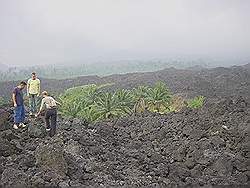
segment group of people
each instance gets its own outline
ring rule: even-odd
[[[45,107],[45,119],[46,129],[51,137],[55,135],[56,133],[57,111],[57,105],[61,103],[56,101],[53,97],[49,96],[48,92],[46,91],[40,92],[41,87],[41,83],[37,76],[35,72],[33,72],[31,77],[27,82],[27,84],[25,81],[21,81],[18,86],[15,87],[12,94],[12,98],[14,106],[14,123],[13,128],[16,129],[23,128],[27,126],[24,124],[25,118],[25,114],[26,112],[24,102],[24,95],[23,91],[27,85],[27,96],[29,99],[29,115],[32,116],[38,117],[41,113],[41,112]],[[38,110],[38,102],[42,97],[40,108]]]

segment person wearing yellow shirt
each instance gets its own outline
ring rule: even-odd
[[[32,74],[32,77],[28,80],[27,85],[27,95],[29,98],[30,114],[31,115],[35,115],[36,111],[37,113],[38,98],[40,94],[40,81],[37,77],[36,73],[34,71]]]

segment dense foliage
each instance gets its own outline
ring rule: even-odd
[[[59,98],[62,104],[60,110],[63,116],[72,117],[83,118],[90,122],[92,122],[120,117],[133,114],[134,113],[141,113],[147,110],[152,112],[161,113],[161,114],[173,111],[178,111],[184,106],[183,98],[180,106],[180,99],[172,96],[167,86],[162,82],[158,82],[152,87],[140,86],[131,90],[121,89],[117,90],[114,92],[109,92],[102,90],[108,85],[102,85],[98,86],[94,84],[71,88],[65,91]],[[195,104],[203,97],[199,97],[192,100],[188,103],[191,108],[196,108],[202,106],[202,104]]]

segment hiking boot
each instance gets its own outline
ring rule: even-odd
[[[13,127],[16,131],[18,128],[19,127],[15,124],[14,123]]]
[[[23,129],[24,128],[27,126],[23,123],[20,123],[20,125]]]

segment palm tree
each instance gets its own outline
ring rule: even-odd
[[[101,118],[106,119],[110,119],[112,118],[122,116],[120,115],[124,114],[123,110],[122,110],[120,105],[117,99],[114,94],[110,93],[102,93],[97,99],[97,100],[95,103],[96,109],[98,112]]]
[[[71,89],[66,90],[64,94],[59,97],[59,101],[60,100],[62,105],[61,105],[59,110],[61,111],[63,115],[71,117],[79,117],[79,115],[83,110],[91,105],[93,105],[93,102],[88,98],[86,96],[89,90],[94,90],[92,89],[96,86],[94,85],[87,85],[89,86],[84,86],[69,88]]]
[[[101,93],[101,89],[104,87],[111,85],[112,84],[107,84],[98,86],[94,84],[90,84],[92,85],[87,85],[83,86],[75,87],[68,89],[59,97],[61,101],[62,105],[60,108],[61,113],[66,116],[84,118],[90,121],[95,121],[99,117],[96,113],[96,111],[94,107],[95,106],[95,102],[98,98]]]
[[[139,87],[133,90],[134,106],[133,111],[135,112],[133,113],[143,112],[145,111],[147,107],[146,104],[145,99],[147,96],[147,92],[149,88],[146,86],[139,86]]]
[[[130,109],[132,109],[134,104],[133,97],[132,93],[129,91],[124,89],[120,89],[115,92],[114,97],[116,97],[121,109],[125,112],[124,113],[129,114],[133,111]]]
[[[59,110],[63,115],[71,117],[77,117],[77,115],[80,111],[81,106],[79,102],[75,101],[67,102],[64,100],[62,99],[60,100],[62,105],[60,106]]]
[[[149,109],[154,110],[152,111],[160,112],[161,108],[167,108],[170,102],[171,96],[169,90],[166,85],[165,83],[161,82],[157,82],[153,88],[149,88],[147,92],[146,101],[148,103]]]
[[[100,89],[101,88],[93,84],[91,85],[89,85],[89,87],[85,89],[82,95],[82,96],[84,99],[85,100],[89,101],[90,104],[93,104],[94,102],[100,94],[101,93]]]
[[[63,115],[71,117],[80,117],[79,114],[82,111],[86,108],[87,108],[91,105],[89,101],[83,100],[80,98],[71,99],[71,98],[60,97],[59,99],[61,104],[62,104],[59,109],[59,110]]]
[[[100,117],[100,116],[97,111],[94,105],[93,106],[89,106],[80,111],[79,116],[80,117],[86,119],[89,123],[97,121]]]

